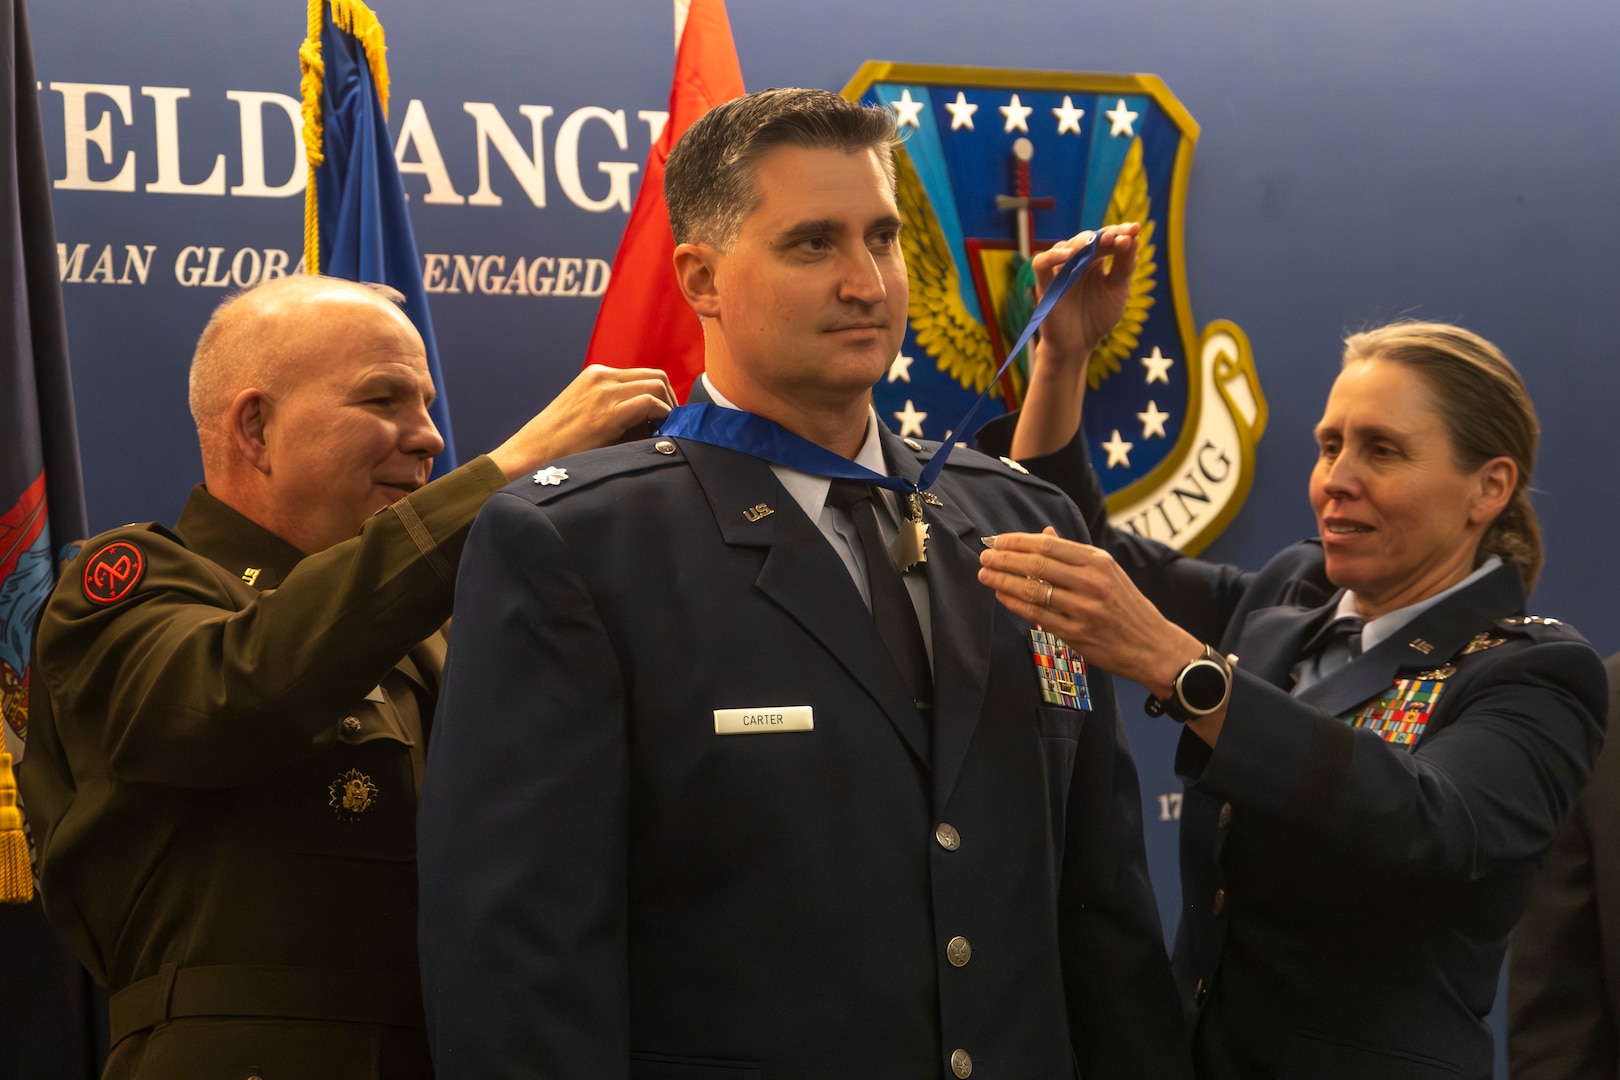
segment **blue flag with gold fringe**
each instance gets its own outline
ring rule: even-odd
[[[38,900],[23,904],[34,890],[9,758],[22,758],[28,732],[29,657],[36,618],[56,579],[57,555],[87,531],[44,138],[24,0],[0,0],[0,188],[0,290],[6,318],[0,320],[0,734],[0,1004],[0,1075],[59,1080],[97,1075],[104,1055],[105,1002],[98,1002],[89,978],[47,925]]]
[[[56,579],[56,555],[61,546],[86,535],[86,521],[43,131],[22,0],[5,0],[0,9],[9,82],[0,89],[0,156],[0,286],[7,316],[0,337],[0,714],[5,743],[0,748],[20,760],[27,736],[29,655],[35,619]],[[7,770],[0,757],[0,845],[13,830]],[[4,872],[0,867],[0,900],[17,898],[7,895]]]
[[[457,464],[444,383],[415,240],[386,122],[389,86],[384,31],[375,14],[360,0],[310,0],[308,37],[301,48],[304,131],[310,174],[306,195],[305,270],[351,280],[385,284],[399,291],[405,298],[404,310],[421,335],[437,397],[429,412],[446,446],[434,465],[433,476],[443,475]]]

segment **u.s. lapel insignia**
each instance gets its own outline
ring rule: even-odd
[[[776,512],[764,502],[743,510],[743,514],[749,523],[755,523]]]
[[[1048,704],[1086,711],[1092,710],[1085,664],[1083,658],[1071,650],[1061,638],[1047,631],[1038,628],[1030,630],[1030,645],[1040,684],[1042,699]]]
[[[243,581],[250,586],[254,586],[262,571],[259,567],[249,567],[244,570],[240,576]]]
[[[1397,679],[1391,690],[1349,718],[1350,726],[1372,731],[1389,743],[1412,750],[1423,735],[1446,686],[1445,678],[1455,671],[1448,666],[1421,674],[1414,678]]]
[[[1433,650],[1435,646],[1424,639],[1420,637],[1414,639],[1409,643],[1409,647],[1425,655],[1429,655]]]
[[[1475,635],[1457,655],[1465,656],[1495,648],[1505,643],[1505,638],[1491,636],[1488,632],[1482,632]]]
[[[563,468],[553,466],[537,471],[533,476],[533,483],[543,486],[558,486],[568,479],[568,471]]]
[[[329,785],[329,804],[339,819],[352,822],[374,807],[379,794],[378,789],[368,776],[356,769],[350,769]]]

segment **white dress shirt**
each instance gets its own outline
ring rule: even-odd
[[[844,511],[826,503],[832,480],[771,462],[770,467],[786,491],[817,526],[844,564],[869,611],[871,607],[870,590],[861,542],[854,523]],[[916,611],[931,666],[933,661],[933,644],[931,634],[931,609],[925,573],[915,571],[901,575]],[[883,476],[891,475],[884,459],[876,414],[869,409],[866,438],[854,459],[855,463]],[[873,486],[875,504],[881,509],[876,518],[886,543],[891,543],[898,532],[899,517],[896,494],[888,489]],[[722,408],[738,410],[713,384],[704,373],[702,380],[712,403]]]

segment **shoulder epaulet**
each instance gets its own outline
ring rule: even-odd
[[[1495,625],[1500,631],[1528,637],[1535,641],[1585,640],[1580,633],[1571,626],[1557,619],[1538,615],[1518,615],[1497,620]]]
[[[509,485],[505,490],[539,506],[614,477],[635,474],[684,462],[685,458],[675,440],[659,437],[600,449],[560,459]]]
[[[1044,488],[1051,487],[1048,483],[1033,476],[1026,467],[1010,457],[993,457],[974,449],[965,443],[958,443],[952,453],[945,466],[946,470],[961,469],[998,474],[1016,479]],[[921,441],[908,438],[903,440],[906,446],[915,452],[919,461],[927,463],[944,443],[933,441]]]

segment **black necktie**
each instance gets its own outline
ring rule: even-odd
[[[872,490],[866,483],[850,480],[832,480],[827,503],[848,513],[856,528],[863,552],[871,598],[872,618],[903,680],[919,709],[931,709],[933,694],[933,681],[926,650],[915,609],[900,573],[889,557],[878,522]]]

